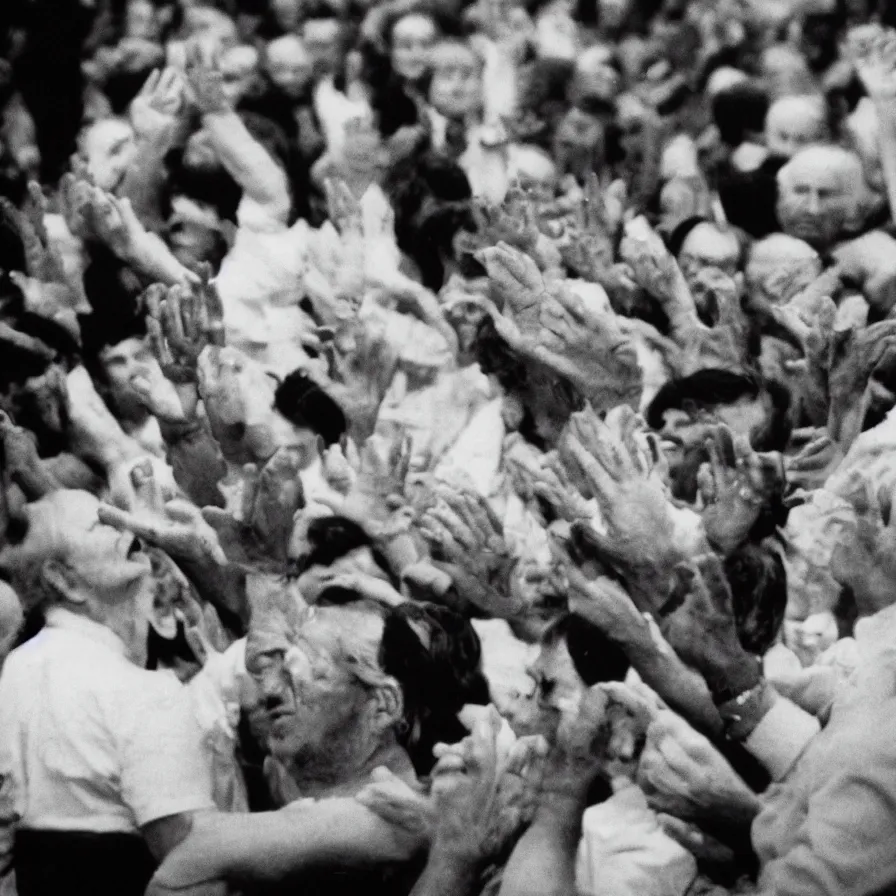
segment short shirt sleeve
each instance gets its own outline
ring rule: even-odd
[[[202,742],[202,734],[194,715],[188,693],[175,678],[164,673],[153,672],[144,676],[145,685],[135,698],[133,689],[129,693],[130,698],[119,706],[121,717],[116,729],[122,732],[118,751],[121,758],[121,793],[123,801],[130,808],[139,827],[161,818],[182,813],[213,808],[211,763]]]

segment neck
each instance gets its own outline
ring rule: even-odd
[[[352,796],[363,788],[369,781],[372,771],[380,766],[385,767],[401,778],[410,781],[416,778],[407,752],[393,740],[386,743],[380,743],[366,757],[352,764],[339,749],[330,749],[325,753],[312,757],[302,759],[301,763],[291,763],[290,774],[303,797],[323,797]]]

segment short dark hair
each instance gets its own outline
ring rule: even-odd
[[[769,396],[772,408],[770,420],[766,429],[756,438],[753,448],[762,451],[783,451],[786,447],[792,427],[790,419],[791,395],[786,386],[752,373],[738,373],[718,368],[705,368],[685,377],[671,380],[662,386],[647,409],[646,418],[648,425],[655,429],[661,429],[666,411],[683,409],[686,402],[691,402],[701,408],[709,409],[743,400],[754,400],[765,394]]]
[[[749,81],[733,85],[719,92],[712,101],[712,112],[714,121],[723,141],[730,146],[737,146],[744,141],[749,133],[760,133],[764,130],[765,120],[770,103],[769,97],[765,90],[754,82]]]
[[[297,369],[288,375],[277,387],[274,399],[274,409],[296,427],[310,429],[322,437],[327,446],[338,443],[346,431],[346,418],[338,403],[301,369]]]

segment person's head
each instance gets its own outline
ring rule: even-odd
[[[552,154],[560,175],[571,174],[582,182],[591,170],[600,170],[606,158],[606,122],[600,116],[572,106],[560,119],[554,133]]]
[[[302,0],[271,0],[268,7],[276,24],[282,32],[287,33],[293,32],[298,28],[301,21],[303,8]]]
[[[817,84],[805,58],[796,48],[788,44],[776,44],[766,49],[761,55],[759,66],[762,80],[770,96],[774,98],[791,95],[803,95],[813,92]]]
[[[859,229],[867,207],[868,194],[861,161],[855,153],[832,145],[810,147],[800,151],[778,173],[777,215],[783,233],[806,241],[820,251],[829,250],[840,239]]]
[[[260,55],[257,49],[249,45],[238,45],[222,53],[219,65],[223,80],[224,90],[231,106],[235,107],[244,99],[254,95],[258,92]]]
[[[296,632],[278,642],[268,638],[256,649],[247,649],[247,668],[256,680],[261,707],[266,717],[269,752],[308,785],[329,789],[355,780],[369,771],[368,764],[385,749],[398,747],[399,738],[406,734],[403,693],[399,681],[384,670],[380,659],[386,625],[382,608],[359,602],[342,607],[322,607],[311,610]]]
[[[481,113],[483,99],[483,61],[469,44],[458,40],[444,40],[434,46],[431,56],[431,75],[429,99],[435,110],[451,120],[463,120]]]
[[[679,265],[688,283],[692,287],[701,270],[711,266],[734,278],[738,271],[742,252],[740,242],[734,232],[709,221],[702,221],[691,228],[681,240],[679,250],[677,254]]]
[[[422,12],[413,12],[399,17],[392,27],[390,37],[390,56],[392,69],[400,77],[410,82],[417,82],[428,73],[430,62],[430,53],[438,35],[438,28],[432,17]]]
[[[558,185],[558,174],[556,165],[548,154],[538,147],[523,144],[510,147],[508,157],[508,179],[526,192],[530,200],[536,204],[552,202],[555,198]]]
[[[322,8],[306,19],[301,28],[301,35],[311,60],[314,73],[318,77],[331,74],[338,71],[344,56],[343,37],[343,25],[334,13]]]
[[[296,565],[298,573],[297,586],[308,603],[315,603],[320,595],[334,582],[345,576],[361,576],[385,582],[397,589],[400,585],[400,580],[388,560],[365,530],[353,521],[341,516],[326,516],[309,521],[304,533],[305,541],[301,555],[297,558]]]
[[[157,362],[145,337],[138,335],[132,335],[118,342],[101,347],[97,354],[105,396],[113,411],[117,417],[129,420],[142,420],[148,415],[140,398],[140,393],[134,389],[133,383],[137,379],[142,379],[148,382],[158,382],[161,377]]]
[[[345,415],[337,403],[300,368],[288,375],[277,387],[274,398],[274,408],[286,424],[280,446],[301,452],[300,466],[304,468],[314,462],[325,448],[338,443],[346,431]]]
[[[746,437],[754,449],[761,451],[782,451],[786,445],[790,432],[790,394],[780,384],[749,375],[721,369],[703,369],[687,377],[668,382],[659,391],[648,408],[646,418],[649,425],[661,435],[664,450],[669,459],[675,492],[681,497],[693,498],[699,466],[708,459],[704,443],[715,425],[725,423],[734,434]]]
[[[185,4],[183,10],[183,28],[186,36],[200,39],[223,49],[237,44],[239,37],[235,21],[225,13],[211,5],[199,4]]]
[[[486,294],[465,291],[456,293],[446,300],[442,307],[447,319],[457,334],[459,355],[463,359],[468,358],[474,350],[476,337],[479,327],[487,313]]]
[[[713,120],[719,132],[720,139],[730,147],[736,147],[747,140],[756,138],[762,133],[769,105],[769,97],[766,91],[759,85],[749,80],[734,83],[715,94],[712,99],[712,108]]]
[[[59,490],[25,506],[26,531],[17,543],[6,547],[0,555],[0,566],[8,573],[17,593],[23,596],[27,609],[56,605],[107,627],[123,641],[132,660],[143,666],[154,591],[151,563],[138,540],[130,533],[123,533],[98,521],[98,499],[83,491]]]
[[[826,112],[821,98],[814,96],[785,96],[774,101],[770,107],[765,122],[765,144],[772,155],[789,159],[802,149],[823,142],[827,136]]]
[[[313,60],[302,40],[295,35],[289,34],[271,41],[267,46],[265,56],[265,68],[272,83],[287,97],[294,100],[304,96],[313,77]]]
[[[745,279],[749,295],[757,301],[778,304],[785,303],[808,287],[823,271],[821,256],[808,243],[785,234],[772,234],[751,246],[745,270]]]
[[[582,52],[576,60],[569,88],[570,98],[573,104],[584,109],[594,111],[600,110],[608,111],[619,94],[622,82],[621,75],[611,47],[595,45]]]
[[[133,161],[136,148],[133,129],[126,120],[119,118],[103,118],[89,125],[79,135],[79,148],[86,161],[88,171],[99,188],[113,192],[120,186],[129,167]]]
[[[172,253],[179,262],[189,269],[195,271],[202,263],[209,263],[216,271],[228,248],[224,230],[224,224],[217,209],[211,205],[196,199],[181,195],[172,196],[170,212],[166,221],[165,237]]]

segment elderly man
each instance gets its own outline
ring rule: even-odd
[[[153,583],[150,561],[137,540],[97,521],[97,500],[84,491],[57,491],[27,507],[27,537],[0,557],[27,604],[42,608],[47,622],[41,632],[9,655],[0,678],[0,773],[3,807],[16,817],[13,862],[19,896],[41,896],[69,891],[114,896],[142,896],[155,866],[189,831],[193,813],[213,808],[210,771],[187,695],[173,676],[144,670]]]

